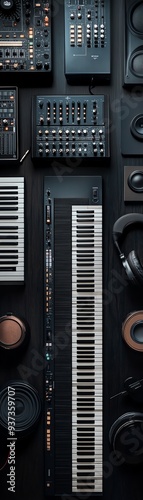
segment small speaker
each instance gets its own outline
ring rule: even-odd
[[[12,380],[3,387],[0,392],[0,399],[1,403],[0,410],[0,425],[3,432],[8,433],[8,401],[13,401],[13,411],[15,414],[14,421],[15,419],[15,437],[19,439],[24,438],[28,436],[34,431],[37,424],[40,418],[41,414],[41,400],[39,395],[36,389],[32,386],[25,382],[18,381],[16,380]]]
[[[136,98],[130,97],[130,99],[123,97],[121,100],[121,152],[123,156],[143,156],[143,98],[141,97]]]
[[[124,201],[127,202],[143,202],[143,166],[124,166]]]
[[[143,2],[136,0],[125,0],[125,37],[124,52],[125,50],[124,57],[124,85],[143,84]]]

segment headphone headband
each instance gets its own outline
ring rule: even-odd
[[[116,245],[116,243],[128,226],[134,224],[139,223],[143,223],[143,214],[137,213],[133,213],[131,214],[127,214],[121,217],[114,223],[113,230],[113,236],[114,242]]]

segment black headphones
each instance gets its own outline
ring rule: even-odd
[[[119,416],[113,423],[110,428],[109,433],[109,443],[117,458],[122,459],[122,463],[126,462],[128,464],[137,464],[143,462],[143,413],[140,407],[138,411],[129,411]],[[143,403],[143,379],[139,380],[134,379],[133,377],[130,377],[124,381],[124,390],[109,399],[112,399],[121,395],[129,396],[135,403],[142,405]]]
[[[112,449],[117,457],[118,458],[122,459],[122,463],[133,464],[135,465],[143,462],[143,413],[139,412],[127,412],[120,416],[112,425],[109,432],[109,442]]]
[[[130,252],[127,258],[125,256],[122,252],[121,250],[118,242],[123,235],[123,234],[130,225],[135,224],[143,224],[143,214],[136,213],[128,214],[121,217],[114,223],[113,230],[113,237],[114,243],[118,251],[122,264],[124,268],[129,281],[134,285],[143,286],[143,267],[135,251],[133,250]]]

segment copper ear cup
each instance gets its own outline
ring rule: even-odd
[[[30,328],[27,322],[27,321],[12,314],[7,313],[9,314],[7,314],[1,317],[0,318],[0,353],[7,356],[11,357],[21,352],[23,352],[29,340],[30,336]]]
[[[140,352],[143,352],[143,310],[135,312],[134,312],[128,315],[126,319],[122,325],[122,336],[127,345],[133,349]]]

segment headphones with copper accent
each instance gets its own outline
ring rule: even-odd
[[[136,286],[143,286],[143,267],[141,263],[139,258],[136,253],[133,249],[129,254],[127,258],[125,256],[121,250],[119,243],[121,238],[123,237],[125,232],[128,227],[133,225],[136,224],[143,224],[143,214],[136,213],[128,214],[121,217],[114,223],[113,230],[113,240],[118,252],[121,261],[126,273],[127,277],[131,284],[135,285]]]

